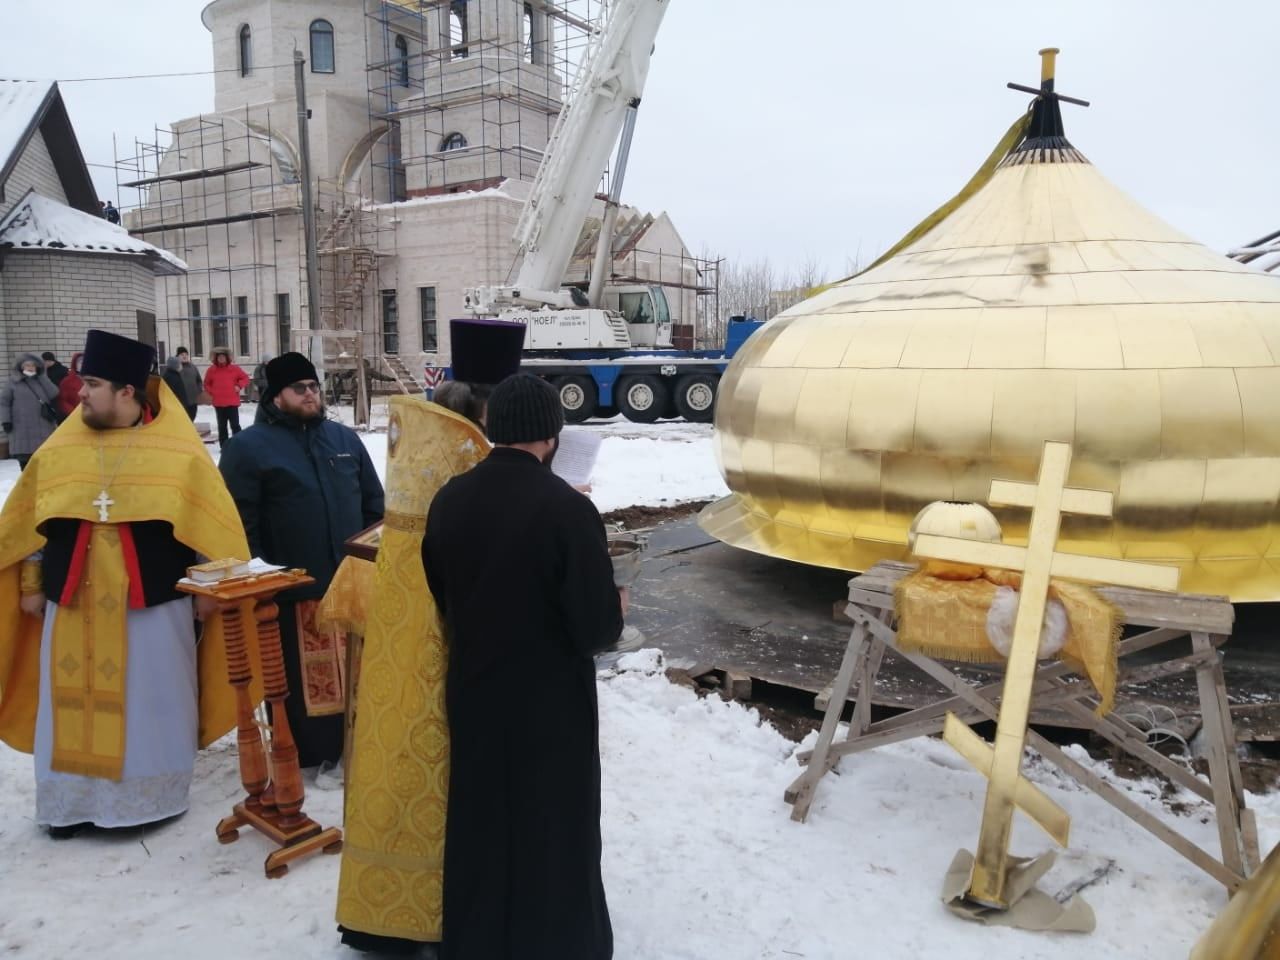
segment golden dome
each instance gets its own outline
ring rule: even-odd
[[[702,528],[727,543],[771,555],[847,570],[862,570],[881,559],[907,559],[907,528],[919,508],[933,500],[986,501],[991,478],[1034,480],[1044,440],[1068,441],[1075,446],[1069,484],[1114,492],[1114,519],[1064,517],[1060,550],[1178,564],[1185,591],[1224,594],[1235,600],[1280,600],[1280,546],[1275,542],[1280,466],[1280,281],[1207,250],[1145,211],[1060,138],[1029,138],[1003,160],[985,185],[925,235],[887,261],[780,314],[753,336],[733,360],[722,381],[715,423],[718,461],[732,494],[703,510]],[[1025,543],[1027,511],[997,510],[1008,543]]]

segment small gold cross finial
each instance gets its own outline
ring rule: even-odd
[[[948,715],[943,738],[989,779],[977,852],[968,890],[970,900],[1005,909],[1008,845],[1015,806],[1021,808],[1064,846],[1070,822],[1065,813],[1020,774],[1036,668],[1036,658],[1051,576],[1167,591],[1177,589],[1178,570],[1173,567],[1062,553],[1055,551],[1062,513],[1109,517],[1112,513],[1111,493],[1066,487],[1072,446],[1059,442],[1045,442],[1037,483],[992,480],[989,501],[993,506],[1030,507],[1032,512],[1027,547],[925,535],[916,538],[916,556],[1022,571],[1023,575],[1011,648],[1008,659],[994,747],[986,744],[954,716]]]

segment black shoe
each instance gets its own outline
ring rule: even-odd
[[[58,840],[63,840],[72,838],[93,825],[89,821],[76,824],[59,826],[51,826],[47,828],[48,834],[51,839]]]
[[[436,957],[435,945],[409,939],[377,935],[352,930],[339,926],[339,931],[342,935],[341,942],[354,950],[384,956],[410,956],[425,960]]]

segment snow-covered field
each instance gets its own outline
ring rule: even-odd
[[[1084,894],[1097,912],[1098,930],[1091,936],[1034,934],[968,924],[949,915],[939,903],[939,886],[954,852],[975,843],[985,782],[949,748],[936,740],[917,740],[846,759],[821,785],[807,824],[791,823],[781,794],[798,771],[792,744],[750,710],[667,683],[655,652],[642,650],[602,676],[600,687],[604,798],[604,870],[620,960],[874,957],[881,960],[1099,957],[1162,960],[1184,956],[1226,900],[1221,887],[1096,798],[1043,764],[1031,763],[1028,775],[1072,814],[1072,845],[1042,885],[1051,892],[1112,858],[1116,868]],[[240,795],[233,743],[226,738],[199,756],[190,812],[162,827],[52,841],[35,827],[31,759],[0,744],[0,951],[37,958],[70,956],[220,958],[267,954],[283,958],[355,957],[339,944],[332,924],[338,860],[321,855],[295,864],[287,878],[267,882],[260,869],[269,846],[251,833],[228,847],[217,844],[212,827]],[[710,428],[682,424],[638,425],[615,422],[588,427],[606,433],[592,494],[601,508],[713,497],[724,491],[710,451]],[[1210,851],[1218,843],[1207,805],[1183,793],[1175,826]],[[1074,755],[1149,809],[1171,817],[1155,783],[1124,781],[1077,749]],[[1280,840],[1280,795],[1252,797],[1265,851]],[[341,821],[341,793],[311,789],[306,810],[327,826]],[[1020,854],[1038,853],[1051,844],[1036,828],[1019,821],[1012,846]],[[16,463],[0,461],[0,499],[17,479]],[[377,463],[385,462],[385,437],[374,432],[364,437]]]

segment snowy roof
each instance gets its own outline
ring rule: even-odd
[[[130,235],[126,230],[103,219],[77,210],[30,190],[0,222],[0,250],[37,249],[60,250],[97,254],[140,256],[148,261],[148,265],[157,274],[174,275],[187,272],[187,265],[176,256]]]
[[[0,170],[7,168],[15,153],[24,146],[32,130],[42,119],[44,105],[54,85],[51,81],[9,80],[0,80]]]

